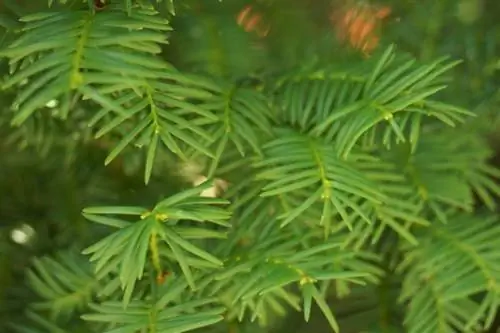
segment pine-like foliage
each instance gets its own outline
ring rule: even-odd
[[[477,114],[441,99],[441,91],[453,84],[448,75],[461,62],[446,58],[420,60],[390,45],[369,56],[345,62],[311,61],[287,69],[292,57],[282,57],[284,66],[274,68],[261,59],[278,59],[276,52],[258,59],[259,49],[235,50],[223,65],[205,66],[197,53],[169,57],[171,39],[190,41],[185,32],[175,30],[190,21],[173,16],[179,10],[197,17],[196,1],[52,1],[15,21],[4,20],[5,38],[0,54],[7,68],[2,82],[4,107],[0,119],[6,140],[41,154],[53,173],[65,178],[47,179],[60,194],[68,182],[79,183],[84,220],[56,222],[54,234],[71,228],[46,255],[35,256],[23,273],[30,288],[14,295],[30,301],[20,317],[6,319],[4,332],[35,333],[180,333],[200,329],[204,332],[242,332],[287,327],[281,317],[300,314],[307,321],[316,313],[321,313],[333,332],[424,333],[480,332],[491,326],[500,302],[500,223],[494,199],[500,195],[500,171],[487,164],[492,152],[473,122]],[[124,189],[112,184],[110,175],[88,167],[90,158],[128,170],[129,174],[140,176],[153,196],[124,196]],[[165,182],[164,174],[178,174],[187,164],[196,170],[178,182]],[[28,169],[36,154],[20,155],[14,164]],[[251,73],[242,78],[237,69],[249,54],[257,55],[244,65]],[[222,182],[217,196],[206,196],[205,191]],[[213,16],[200,14],[200,25],[209,26]],[[228,0],[206,6],[233,8]],[[107,150],[107,157],[90,155],[97,148]],[[56,201],[51,204],[62,208],[68,203]]]

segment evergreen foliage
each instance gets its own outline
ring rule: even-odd
[[[310,20],[332,6],[331,1],[320,1],[314,11],[308,1],[293,1],[295,7],[284,11],[284,1],[258,1],[253,9],[267,14],[257,33],[246,33],[233,18],[245,4],[240,1],[121,0],[105,1],[50,0],[28,5],[6,0],[0,21],[4,34],[0,55],[3,60],[0,166],[1,201],[0,280],[5,298],[0,304],[1,332],[37,333],[151,333],[276,331],[290,329],[286,322],[297,315],[307,322],[320,312],[332,332],[416,333],[483,332],[492,327],[500,301],[500,223],[496,201],[500,195],[500,170],[489,163],[493,153],[485,137],[498,124],[487,110],[498,96],[494,75],[484,73],[482,103],[450,99],[447,91],[467,90],[455,74],[472,63],[462,64],[456,52],[437,52],[430,33],[420,55],[415,53],[411,41],[385,40],[373,51],[363,43],[364,55],[337,42],[327,15],[321,20]],[[9,233],[21,227],[33,226],[35,237],[22,249],[8,240]],[[303,29],[290,33],[290,23],[302,19]],[[394,7],[405,14],[406,1]],[[216,185],[217,195],[205,194]]]

